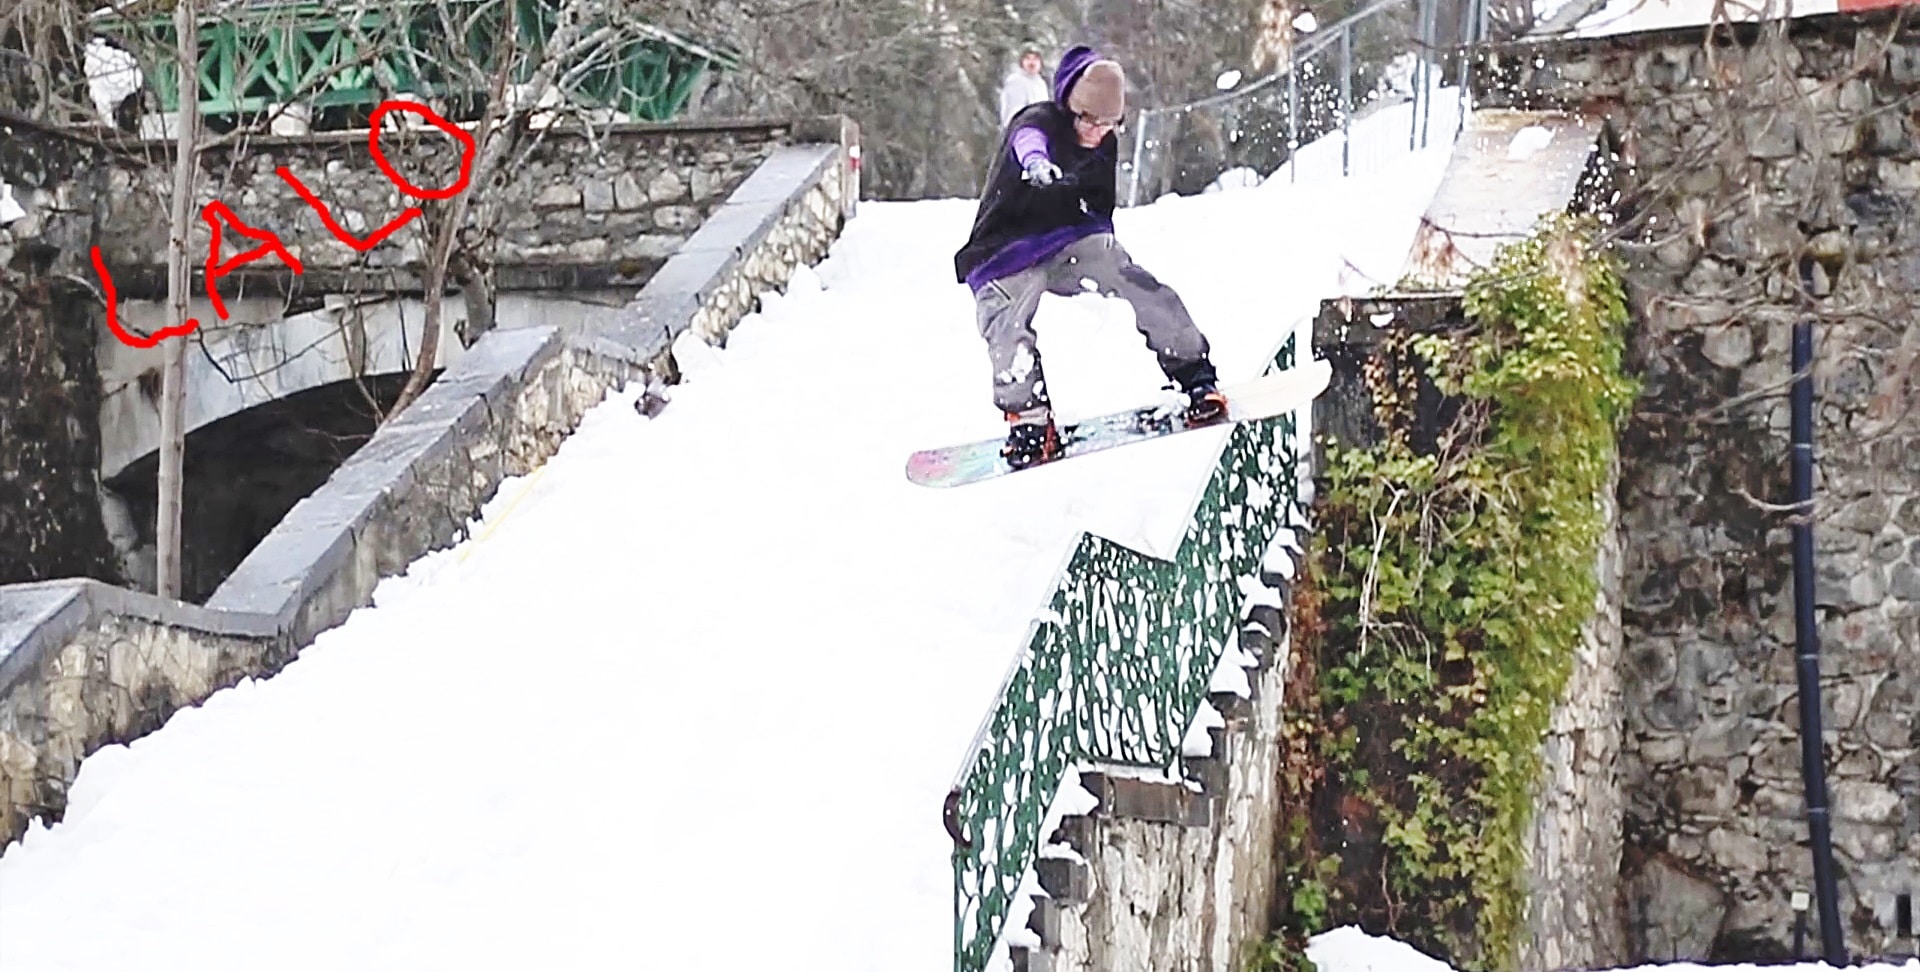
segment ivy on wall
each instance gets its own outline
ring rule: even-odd
[[[1365,370],[1380,441],[1326,450],[1307,570],[1296,590],[1284,771],[1282,863],[1287,872],[1277,932],[1254,962],[1271,968],[1310,967],[1301,951],[1308,935],[1346,923],[1399,938],[1466,969],[1511,969],[1524,928],[1523,853],[1539,772],[1539,749],[1596,601],[1595,563],[1616,433],[1637,389],[1622,370],[1626,305],[1618,267],[1594,242],[1594,224],[1563,215],[1544,221],[1532,237],[1505,247],[1464,293],[1465,326],[1435,335],[1392,331]],[[1449,399],[1452,415],[1432,448],[1415,449],[1413,407],[1422,375]]]
[[[0,265],[0,585],[70,577],[91,577],[111,583],[121,580],[104,524],[98,492],[100,383],[94,353],[93,304],[66,282]]]

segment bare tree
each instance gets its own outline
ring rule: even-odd
[[[174,53],[173,66],[180,95],[169,218],[167,254],[168,304],[173,322],[184,322],[189,317],[191,270],[188,260],[193,203],[199,166],[198,143],[198,15],[195,0],[175,0],[174,22],[179,44]],[[157,481],[156,550],[156,594],[173,599],[181,592],[181,515],[184,472],[185,343],[180,339],[163,341],[162,389],[160,407],[161,432]]]
[[[374,10],[373,0],[356,0],[338,19],[351,53],[322,64],[303,64],[300,87],[284,91],[286,73],[257,62],[273,52],[245,41],[249,31],[262,37],[300,30],[299,11],[214,0],[119,0],[103,20],[70,0],[21,0],[0,14],[0,37],[25,55],[6,64],[6,104],[42,124],[79,129],[118,156],[117,165],[145,167],[146,153],[124,134],[147,110],[174,108],[171,178],[135,176],[136,191],[149,192],[166,221],[167,314],[173,326],[189,320],[198,252],[211,241],[206,227],[195,228],[197,203],[223,197],[249,156],[248,142],[332,87],[366,87],[395,66],[447,93],[435,111],[457,120],[479,114],[468,189],[424,206],[417,275],[427,319],[399,399],[388,406],[361,383],[377,419],[382,422],[421,394],[440,364],[445,300],[450,289],[464,292],[475,326],[461,337],[475,339],[489,320],[490,221],[499,215],[479,194],[513,171],[541,138],[536,116],[585,118],[592,108],[602,124],[616,115],[578,96],[583,78],[615,66],[638,42],[653,36],[658,5],[637,0],[554,0],[534,7],[541,24],[523,23],[515,0],[441,0],[409,8],[408,15],[436,20],[426,27],[398,16],[359,17]],[[158,342],[161,440],[152,524],[158,592],[175,597],[182,588],[181,524],[187,356],[195,350],[214,363],[204,330]],[[260,90],[211,92],[228,102],[219,115],[203,115],[200,72],[205,24],[239,17],[241,43],[223,30],[225,67],[236,77],[272,77],[272,97],[262,100]],[[144,69],[124,104],[91,104],[88,80],[104,36],[125,47]],[[341,314],[340,339],[353,361],[364,361],[364,352]],[[224,263],[247,247],[225,244],[211,256]],[[253,381],[254,375],[230,372],[214,362],[228,382]],[[207,170],[217,152],[226,154],[226,173]]]
[[[473,203],[531,152],[542,136],[529,130],[535,115],[547,116],[539,131],[543,133],[562,117],[592,126],[590,103],[569,96],[588,73],[617,61],[621,51],[642,37],[641,6],[619,3],[610,5],[582,0],[562,0],[554,11],[554,25],[537,46],[523,47],[516,5],[503,2],[492,65],[451,52],[442,61],[443,71],[487,92],[484,112],[474,132],[475,160],[469,177],[471,188],[447,201],[431,219],[431,236],[421,275],[426,318],[421,347],[408,382],[388,415],[400,412],[424,390],[437,366],[445,295],[455,270],[472,309],[492,303],[486,295],[484,241],[499,213],[485,201]],[[508,79],[532,73],[523,86],[529,97],[509,97]],[[490,324],[490,311],[466,337],[476,339]],[[442,20],[452,23],[455,17],[442,0]]]

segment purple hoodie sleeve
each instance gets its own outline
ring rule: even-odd
[[[1039,129],[1031,126],[1023,126],[1015,131],[1011,140],[1011,146],[1014,156],[1023,168],[1030,166],[1035,159],[1050,159],[1046,135]]]

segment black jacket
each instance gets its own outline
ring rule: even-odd
[[[1019,271],[1046,259],[1072,241],[1095,232],[1111,232],[1116,193],[1117,135],[1110,130],[1096,147],[1087,150],[1079,144],[1072,113],[1059,100],[1028,105],[1009,122],[989,171],[969,240],[955,256],[956,279],[961,282],[992,259],[996,277]],[[1038,128],[1046,135],[1051,161],[1063,172],[1063,179],[1048,187],[1034,187],[1023,179],[1024,170],[1013,154],[1012,133],[1029,126]]]

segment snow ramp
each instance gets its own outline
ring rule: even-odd
[[[463,544],[419,559],[275,676],[224,690],[128,746],[107,746],[84,761],[60,824],[34,827],[0,858],[0,967],[9,972],[626,969],[943,971],[985,957],[1031,855],[1057,770],[1094,752],[1157,762],[1185,731],[1181,706],[1217,663],[1219,627],[1291,496],[1257,496],[1291,480],[1282,424],[1195,432],[950,491],[914,488],[901,475],[910,450],[995,434],[1000,425],[969,295],[950,275],[974,205],[951,201],[864,204],[828,257],[738,326],[724,350],[683,342],[684,380],[655,419],[635,412],[636,387],[597,407],[542,469],[503,485]],[[1120,214],[1120,236],[1138,261],[1185,296],[1227,382],[1261,374],[1330,294],[1366,291],[1395,273],[1448,156],[1439,146],[1366,178],[1310,180],[1166,201]],[[1038,326],[1056,403],[1069,419],[1151,399],[1162,380],[1124,305],[1089,295],[1044,302]],[[1058,654],[1054,632],[1078,625],[1087,638],[1191,615],[1207,625],[1168,643],[1152,665]],[[949,818],[969,847],[958,850],[939,814],[966,764]],[[1129,712],[1123,700],[1152,697],[1160,709]]]

